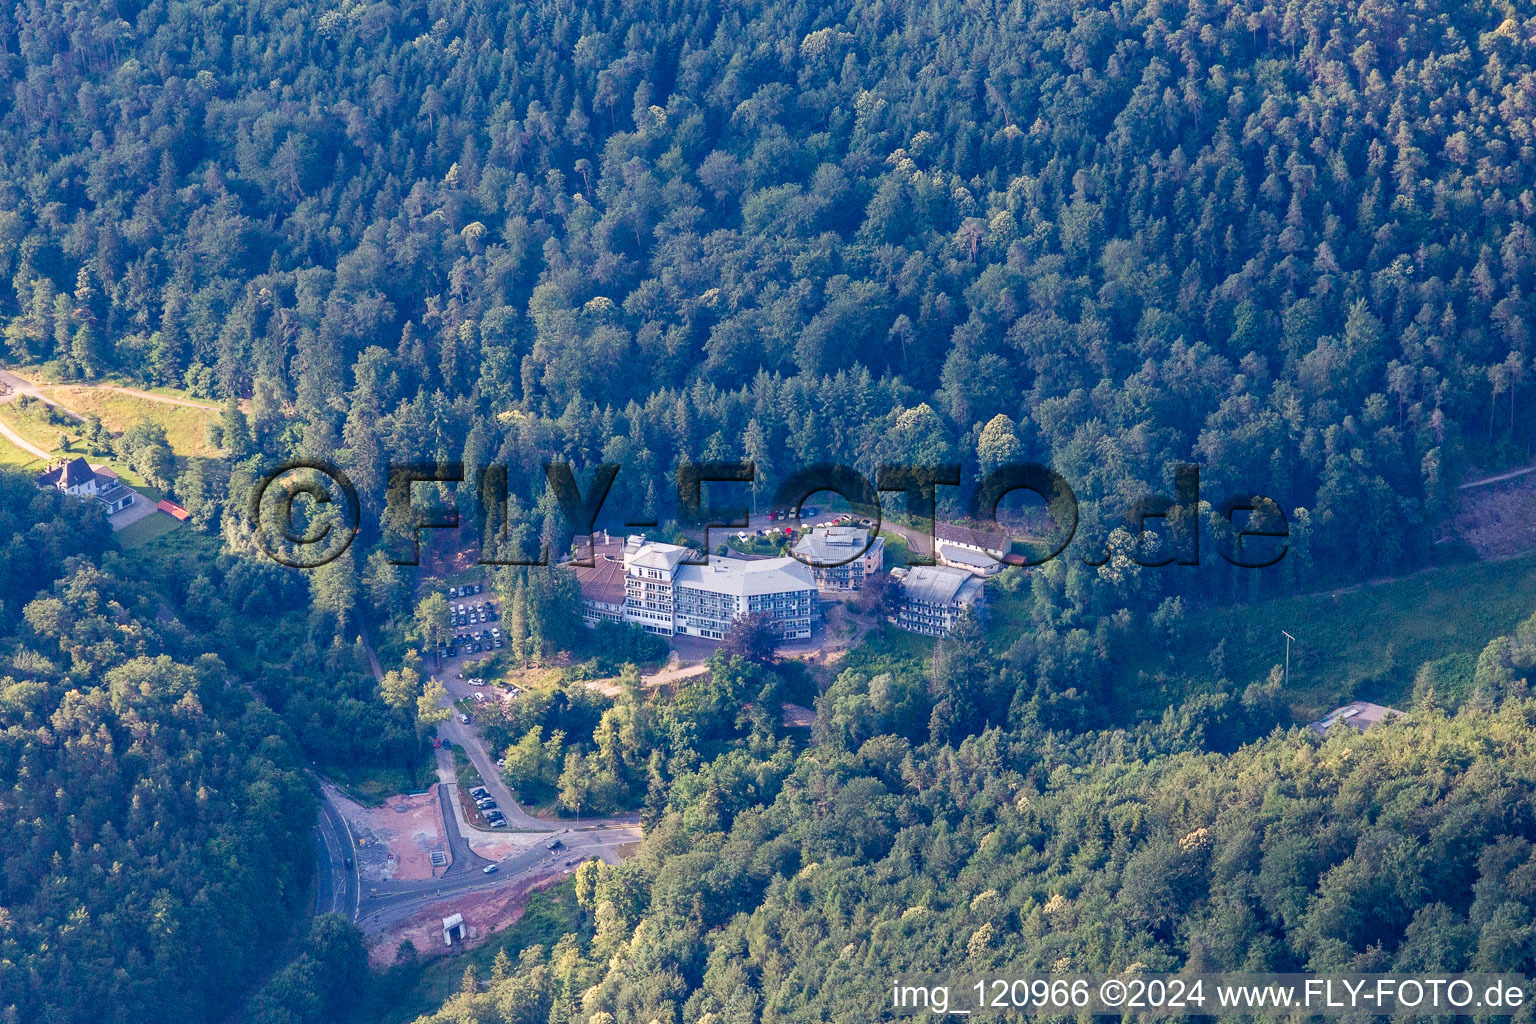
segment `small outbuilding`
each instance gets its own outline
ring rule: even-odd
[[[1321,735],[1325,735],[1333,726],[1341,724],[1360,732],[1389,720],[1404,717],[1405,713],[1399,710],[1365,701],[1356,701],[1331,711],[1321,719],[1310,724],[1311,729]]]

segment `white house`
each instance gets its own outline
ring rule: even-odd
[[[53,466],[37,477],[38,486],[51,487],[78,497],[96,499],[109,515],[128,507],[133,503],[135,491],[122,485],[119,476],[107,466],[92,468],[84,457],[77,457]]]

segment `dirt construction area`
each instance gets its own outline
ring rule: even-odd
[[[386,968],[395,963],[402,943],[408,939],[423,958],[461,952],[482,943],[491,936],[517,922],[523,914],[527,896],[564,878],[561,872],[552,872],[493,892],[459,894],[428,906],[405,921],[389,928],[369,944],[369,965],[376,970]],[[461,941],[456,938],[451,949],[444,944],[442,920],[454,914],[461,914],[468,929],[468,937]]]
[[[466,834],[471,850],[476,854],[489,860],[498,861],[523,852],[535,846],[547,843],[550,837],[548,833],[511,833],[501,834],[472,831]]]
[[[426,793],[390,797],[381,807],[367,808],[339,794],[334,794],[336,802],[351,828],[356,841],[359,875],[366,881],[415,881],[439,877],[450,864],[451,855],[446,838],[440,805],[434,784]],[[441,863],[433,864],[434,852]]]

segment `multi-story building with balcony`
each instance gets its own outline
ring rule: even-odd
[[[786,640],[809,639],[818,609],[817,586],[809,568],[792,558],[745,560],[715,556],[707,565],[684,565],[679,568],[675,585],[676,632],[718,640],[723,638],[732,621],[754,614],[765,614],[777,635]]]
[[[688,548],[630,537],[623,550],[624,585],[623,620],[661,635],[683,634],[721,640],[732,621],[750,614],[765,613],[782,640],[809,639],[818,610],[817,586],[809,568],[792,558],[748,560],[715,556],[705,565],[682,564],[689,552]]]
[[[980,578],[964,570],[942,566],[913,566],[894,569],[891,574],[899,590],[897,609],[893,620],[899,628],[924,635],[939,637],[947,635],[968,609],[981,613],[985,600],[984,584]]]

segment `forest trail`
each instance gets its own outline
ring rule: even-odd
[[[216,404],[162,395],[130,387],[115,385],[96,385],[72,383],[55,386],[62,387],[75,387],[114,392],[159,403],[214,412],[222,412],[222,407]]]
[[[0,422],[0,436],[4,436],[10,442],[27,452],[46,462],[51,461],[51,456],[28,441],[2,422]]]
[[[213,412],[222,412],[222,407],[216,404],[158,394],[137,388],[111,384],[93,384],[79,381],[39,384],[11,370],[0,370],[0,380],[10,385],[16,395],[24,395],[46,403],[84,421],[85,415],[50,396],[49,392],[65,388],[113,392],[153,402]]]
[[[1466,482],[1459,485],[1459,490],[1465,490],[1493,484],[1527,475],[1536,472],[1536,465],[1503,473],[1473,481]]]

